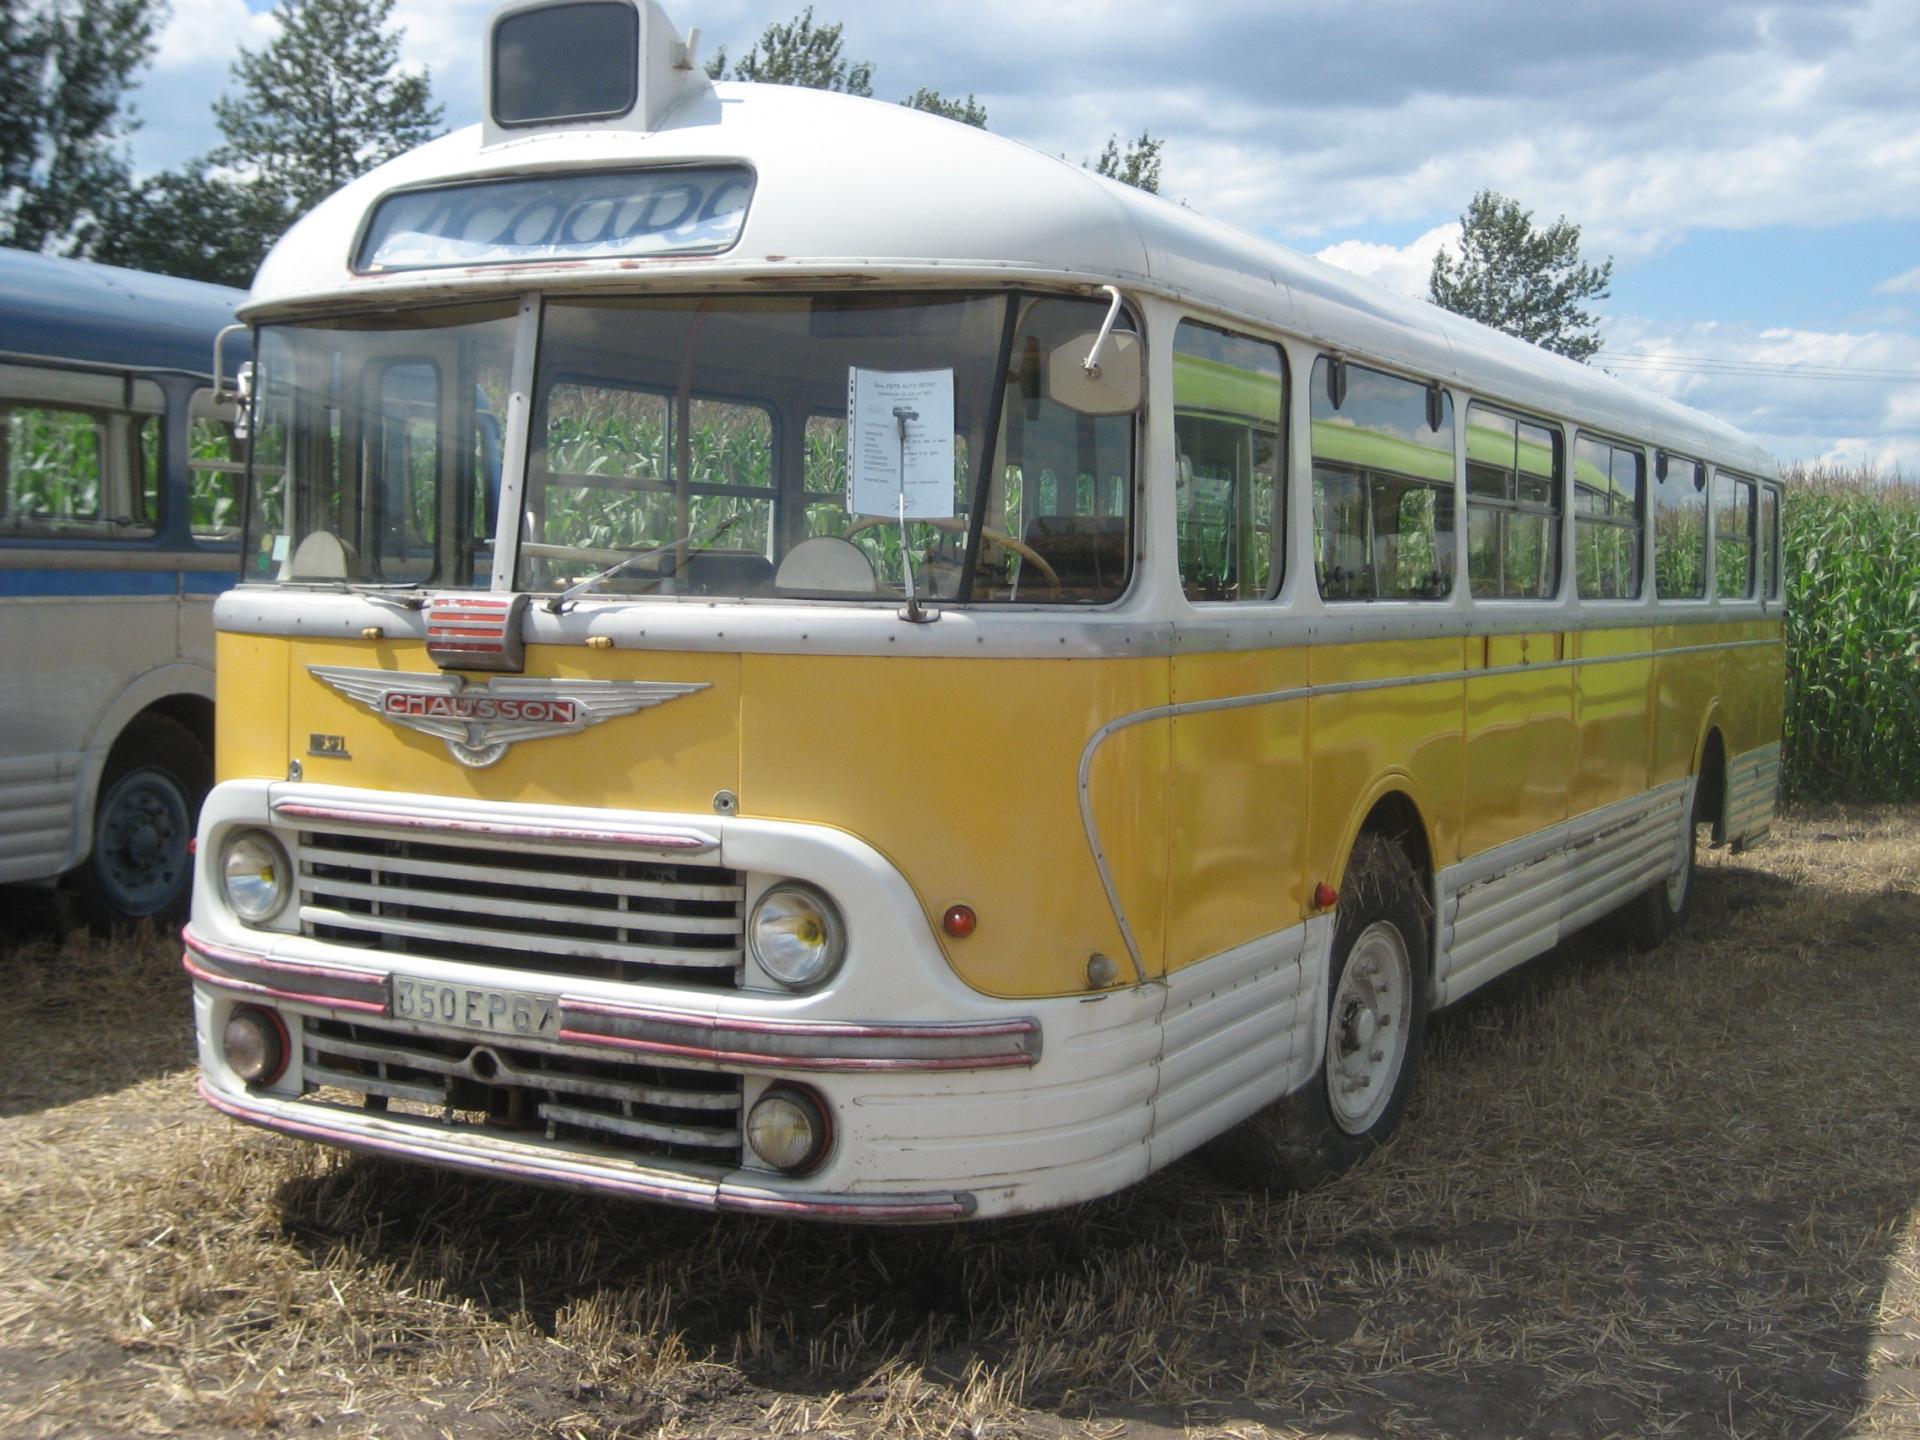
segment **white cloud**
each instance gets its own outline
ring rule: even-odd
[[[1920,266],[1899,275],[1886,279],[1874,287],[1875,294],[1903,294],[1920,293]]]
[[[1316,258],[1382,285],[1401,294],[1416,298],[1426,298],[1435,254],[1443,247],[1457,247],[1462,228],[1457,221],[1427,231],[1404,247],[1354,240],[1343,241],[1314,252]]]
[[[162,31],[153,63],[156,72],[214,69],[223,74],[241,48],[256,49],[277,34],[280,22],[270,12],[254,13],[243,0],[173,0],[167,25]]]

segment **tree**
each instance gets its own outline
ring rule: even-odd
[[[184,278],[246,288],[269,246],[284,229],[288,218],[278,199],[261,185],[190,170],[158,173],[140,185],[128,188],[103,214],[100,238],[91,257],[103,262]]]
[[[871,97],[873,68],[872,62],[844,60],[841,23],[815,25],[812,5],[788,24],[769,24],[758,41],[728,73],[725,48],[720,49],[706,68],[713,79],[730,78],[750,82],[790,85]]]
[[[1143,129],[1138,139],[1128,142],[1123,151],[1116,133],[1110,136],[1100,156],[1091,166],[1096,173],[1151,193],[1158,193],[1161,173],[1161,151],[1165,142]]]
[[[1601,348],[1597,317],[1582,307],[1585,301],[1609,297],[1612,257],[1595,266],[1580,259],[1580,228],[1562,216],[1544,230],[1535,228],[1531,215],[1513,199],[1487,189],[1476,194],[1463,217],[1459,258],[1443,248],[1436,254],[1430,275],[1429,298],[1436,304],[1583,363]]]
[[[257,54],[242,50],[231,71],[239,90],[213,104],[226,143],[179,171],[162,173],[124,195],[111,209],[111,233],[98,248],[99,258],[131,267],[246,287],[270,247],[300,214],[376,165],[436,136],[441,114],[424,75],[396,72],[402,31],[388,24],[394,0],[286,0],[278,11],[282,31]]]
[[[947,99],[939,91],[923,86],[900,102],[905,107],[943,116],[955,121],[983,129],[987,129],[987,111],[970,92],[964,100]]]
[[[0,181],[0,244],[29,249],[85,254],[94,239],[103,209],[127,182],[130,171],[123,140],[136,123],[121,105],[133,75],[152,57],[161,0],[47,0],[38,6],[8,0],[0,6]]]
[[[241,94],[215,101],[214,111],[227,142],[210,157],[213,163],[256,179],[285,204],[289,219],[377,165],[438,135],[441,113],[424,75],[396,72],[402,31],[389,25],[394,0],[286,0],[278,11],[282,32],[257,54],[242,50],[232,69]]]

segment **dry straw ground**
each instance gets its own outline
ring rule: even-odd
[[[566,1436],[1749,1436],[1920,1435],[1920,811],[1803,813],[1763,850],[1711,863],[1692,932],[1653,955],[1585,937],[1437,1021],[1417,1107],[1401,1139],[1349,1177],[1309,1196],[1269,1201],[1227,1192],[1187,1165],[1106,1203],[1019,1223],[936,1231],[858,1231],[700,1217],[445,1177],[340,1155],[232,1126],[203,1111],[191,1092],[185,986],[167,941],[107,947],[48,939],[18,917],[0,947],[8,997],[0,1031],[0,1435]]]

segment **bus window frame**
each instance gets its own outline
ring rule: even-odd
[[[1552,605],[1561,601],[1566,593],[1567,572],[1566,521],[1571,508],[1567,502],[1568,444],[1566,423],[1511,407],[1494,400],[1475,396],[1468,400],[1459,425],[1460,458],[1456,512],[1466,520],[1455,528],[1466,536],[1466,592],[1473,603]],[[1543,595],[1481,594],[1474,590],[1471,569],[1472,541],[1472,513],[1475,508],[1495,515],[1503,576],[1505,572],[1507,515],[1544,516],[1554,522],[1546,528],[1552,548],[1553,583]],[[1475,496],[1468,473],[1473,415],[1476,409],[1496,415],[1513,423],[1515,432],[1515,463],[1505,472],[1514,477],[1514,492],[1504,497]],[[1518,478],[1527,473],[1518,468],[1519,426],[1530,425],[1551,435],[1553,447],[1552,499],[1544,506],[1518,499]]]
[[[1169,365],[1178,357],[1180,332],[1189,323],[1225,337],[1271,348],[1278,359],[1281,408],[1275,440],[1279,471],[1274,478],[1275,501],[1268,519],[1273,531],[1268,549],[1272,572],[1262,593],[1229,598],[1196,597],[1187,591],[1178,550],[1179,503],[1175,498],[1167,544],[1171,554],[1173,585],[1190,608],[1226,613],[1252,606],[1289,605],[1293,600],[1293,577],[1299,572],[1298,557],[1293,553],[1296,533],[1303,527],[1294,512],[1297,490],[1309,491],[1305,521],[1309,570],[1312,562],[1312,521],[1311,486],[1298,486],[1299,458],[1295,453],[1296,433],[1308,434],[1308,470],[1311,474],[1311,427],[1296,424],[1296,410],[1307,396],[1296,392],[1296,377],[1302,369],[1292,347],[1300,342],[1292,337],[1263,334],[1215,316],[1184,310],[1173,316]],[[1177,380],[1170,375],[1168,406],[1170,437],[1174,447],[1172,476],[1177,485],[1179,407]],[[1247,418],[1210,410],[1190,409],[1187,413],[1201,419],[1224,421]],[[1321,352],[1310,350],[1304,385],[1311,385],[1312,360]],[[1142,466],[1136,463],[1136,489],[1140,485]],[[1134,545],[1138,550],[1136,519]],[[1136,555],[1136,571],[1142,565]]]
[[[1576,506],[1568,506],[1568,542],[1573,559],[1570,595],[1577,609],[1582,610],[1588,605],[1623,606],[1647,604],[1654,589],[1651,576],[1651,548],[1649,541],[1653,475],[1650,446],[1582,425],[1577,422],[1571,422],[1573,439],[1568,451],[1576,457],[1569,471],[1577,490],[1577,447],[1583,439],[1638,456],[1640,460],[1640,484],[1636,514],[1631,525],[1622,525],[1608,517],[1590,516],[1588,520],[1632,530],[1638,562],[1638,585],[1634,595],[1614,597],[1588,596],[1580,592],[1578,572],[1578,529],[1581,516]]]
[[[1735,603],[1749,603],[1766,598],[1761,594],[1759,552],[1760,533],[1761,483],[1757,478],[1735,470],[1714,467],[1709,483],[1709,509],[1712,534],[1710,576],[1714,600]],[[1747,587],[1742,594],[1721,593],[1719,568],[1720,502],[1719,491],[1722,481],[1747,490],[1747,515],[1746,540],[1748,548]]]
[[[1677,479],[1675,465],[1692,466],[1694,473],[1692,487],[1700,497],[1701,551],[1701,582],[1696,593],[1681,595],[1661,594],[1658,571],[1659,555],[1658,492],[1656,488],[1649,509],[1649,558],[1652,568],[1652,600],[1655,605],[1710,606],[1713,602],[1713,554],[1712,493],[1713,467],[1706,459],[1651,445],[1652,473],[1650,489]],[[1669,473],[1663,477],[1658,472],[1663,460]]]

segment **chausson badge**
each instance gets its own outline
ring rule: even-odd
[[[479,769],[496,763],[514,742],[575,734],[590,726],[710,688],[704,683],[596,681],[559,681],[503,676],[473,685],[457,674],[426,674],[312,665],[312,675],[391,722],[442,738],[457,761]]]

